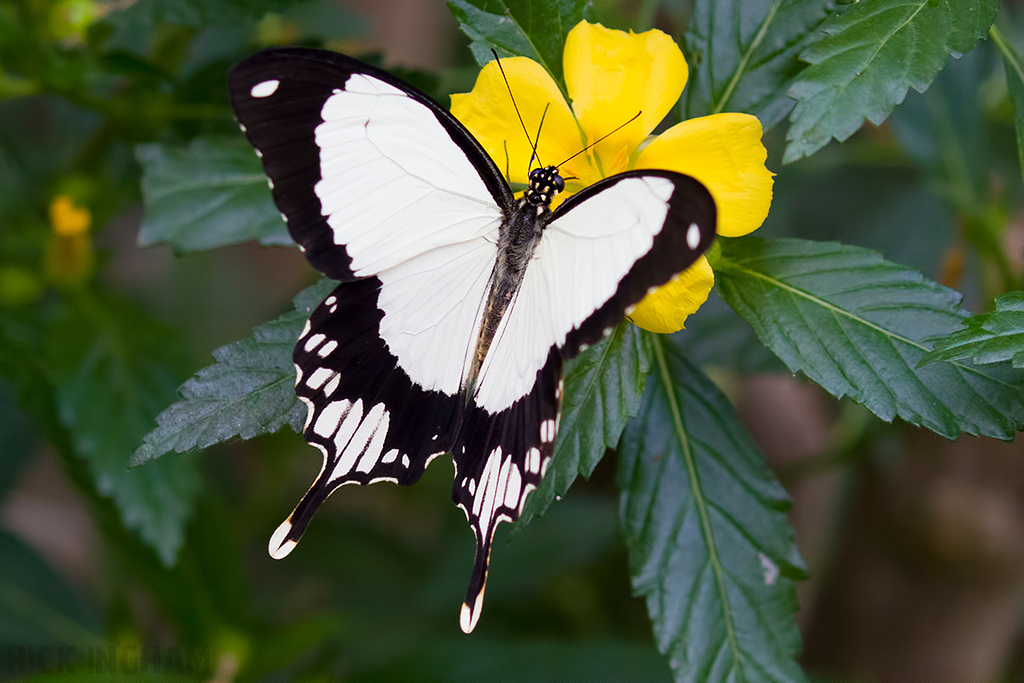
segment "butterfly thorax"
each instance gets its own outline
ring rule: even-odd
[[[477,382],[480,369],[497,332],[499,323],[518,292],[551,211],[550,204],[554,197],[564,189],[564,182],[555,166],[534,169],[529,176],[529,186],[522,197],[505,216],[500,229],[497,247],[497,256],[490,280],[490,286],[478,335],[471,369],[467,376],[467,398]]]

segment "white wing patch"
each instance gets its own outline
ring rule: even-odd
[[[500,521],[511,521],[511,517],[506,514],[495,515],[495,511],[500,505],[518,511],[519,507],[522,478],[513,462],[510,454],[504,455],[499,445],[489,454],[487,462],[480,477],[479,486],[474,496],[472,514],[477,517],[481,535],[489,539],[493,533],[493,525]],[[515,495],[509,495],[514,491]]]
[[[379,274],[382,285],[377,304],[384,313],[379,329],[380,335],[412,381],[425,389],[454,395],[458,392],[473,352],[483,313],[482,308],[496,252],[495,243],[479,240],[439,248]]]
[[[568,334],[614,295],[620,282],[637,260],[651,249],[655,237],[663,227],[675,184],[668,178],[646,176],[626,178],[570,210],[546,227],[517,297],[502,320],[481,370],[476,403],[492,414],[504,410],[531,389],[552,345],[562,345]]]
[[[381,459],[384,443],[390,424],[390,415],[383,403],[377,403],[364,413],[364,404],[361,398],[353,401],[339,400],[328,403],[320,412],[313,424],[313,432],[324,439],[333,441],[337,458],[327,481],[333,481],[354,471],[368,473]],[[392,462],[397,455],[397,450],[390,458]]]
[[[473,351],[482,314],[481,307],[496,256],[496,241],[503,214],[473,165],[430,110],[396,87],[365,74],[352,74],[345,87],[329,97],[320,111],[324,122],[316,128],[315,138],[320,151],[321,179],[314,188],[336,244],[344,245],[356,277],[376,275],[381,282],[378,306],[384,312],[379,335],[413,382],[424,389],[454,395],[459,391]],[[310,352],[321,343],[310,337],[305,348]]]
[[[495,234],[502,214],[476,169],[429,109],[395,87],[366,75],[353,73],[345,87],[329,97],[320,111],[324,122],[316,128],[315,139],[320,151],[321,179],[314,188],[337,244],[344,245],[352,260],[351,269],[358,277],[373,275],[434,248]]]

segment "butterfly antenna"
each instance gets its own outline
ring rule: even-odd
[[[536,137],[536,141],[533,146],[530,162],[528,165],[528,174],[532,166],[532,160],[536,157],[540,166],[544,166],[541,161],[537,152],[537,147],[539,143],[540,132],[541,132],[543,125],[550,103],[547,103],[542,114]]]
[[[597,144],[609,137],[634,121],[642,114],[642,110],[641,110],[629,120],[614,129],[589,145],[574,154],[556,166],[556,168],[559,168],[570,160],[594,147]]]
[[[523,119],[516,103],[509,83],[502,66],[499,58],[495,49],[491,48],[492,53],[498,66],[504,80],[518,118],[519,118],[523,131],[527,138],[528,142],[534,150],[534,155],[536,155],[536,144],[531,140]],[[532,155],[531,157],[531,165],[532,163]]]

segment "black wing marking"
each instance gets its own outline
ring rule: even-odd
[[[422,389],[410,381],[380,337],[379,326],[382,314],[377,304],[381,285],[374,277],[340,285],[316,308],[293,353],[297,370],[296,393],[310,407],[304,432],[307,441],[321,450],[325,460],[319,476],[287,520],[277,529],[270,542],[270,554],[277,559],[286,556],[295,546],[318,507],[336,488],[349,483],[367,484],[385,480],[405,485],[417,482],[431,458],[451,450],[461,411],[459,397]]]
[[[513,197],[508,185],[480,145],[457,120],[421,91],[380,70],[339,53],[303,48],[285,48],[262,51],[238,64],[229,75],[229,93],[240,124],[261,157],[272,188],[274,199],[293,236],[313,266],[333,279],[345,281],[375,273],[371,263],[360,271],[358,250],[368,253],[423,236],[419,234],[388,235],[388,245],[364,236],[379,226],[359,224],[357,217],[374,208],[384,220],[385,210],[407,197],[408,213],[427,236],[437,232],[437,222],[429,220],[432,214],[445,213],[446,202],[424,202],[419,194],[448,187],[470,188],[461,195],[490,204],[496,216],[512,207]],[[382,151],[368,126],[377,120],[386,120],[386,130],[377,134],[396,144]],[[362,177],[331,187],[331,175],[357,171]],[[413,255],[436,245],[409,245]],[[398,193],[392,188],[404,181],[410,190]],[[449,235],[450,241],[462,241],[466,234]],[[321,129],[326,117],[336,117]]]
[[[545,365],[538,374],[532,391],[498,414],[492,414],[477,406],[470,406],[453,451],[456,470],[452,498],[465,513],[476,540],[476,552],[470,583],[460,617],[460,626],[467,634],[474,629],[480,615],[487,578],[491,548],[496,525],[502,521],[514,521],[520,516],[527,495],[540,484],[551,458],[557,428],[562,387],[562,360],[556,349],[552,348]]]
[[[716,236],[717,212],[713,198],[705,186],[692,177],[668,171],[642,170],[623,173],[600,181],[565,201],[552,215],[549,226],[568,230],[568,219],[573,217],[573,211],[589,203],[591,208],[598,210],[601,193],[611,190],[622,181],[631,178],[666,178],[674,184],[663,227],[654,238],[652,248],[635,261],[625,276],[620,280],[613,296],[605,302],[568,334],[561,350],[563,359],[567,360],[604,336],[650,291],[665,284],[688,268],[710,247]]]

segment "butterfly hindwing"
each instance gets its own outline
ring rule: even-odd
[[[466,515],[476,541],[476,554],[469,586],[460,619],[461,628],[467,633],[473,630],[479,617],[487,576],[491,547],[496,525],[502,521],[514,522],[521,515],[527,494],[539,486],[552,456],[557,427],[562,386],[562,360],[557,348],[551,348],[546,364],[537,372],[532,390],[496,415],[476,405],[469,408],[453,451],[456,473],[452,498]]]
[[[307,441],[323,452],[324,464],[314,484],[273,537],[270,544],[271,555],[278,558],[287,555],[300,538],[319,505],[339,486],[389,481],[405,485],[417,482],[431,458],[451,450],[461,412],[460,398],[424,389],[413,383],[381,339],[379,328],[382,315],[379,305],[380,283],[375,277],[354,282],[341,284],[315,309],[296,346],[293,357],[297,370],[296,393],[309,407],[304,433]]]

